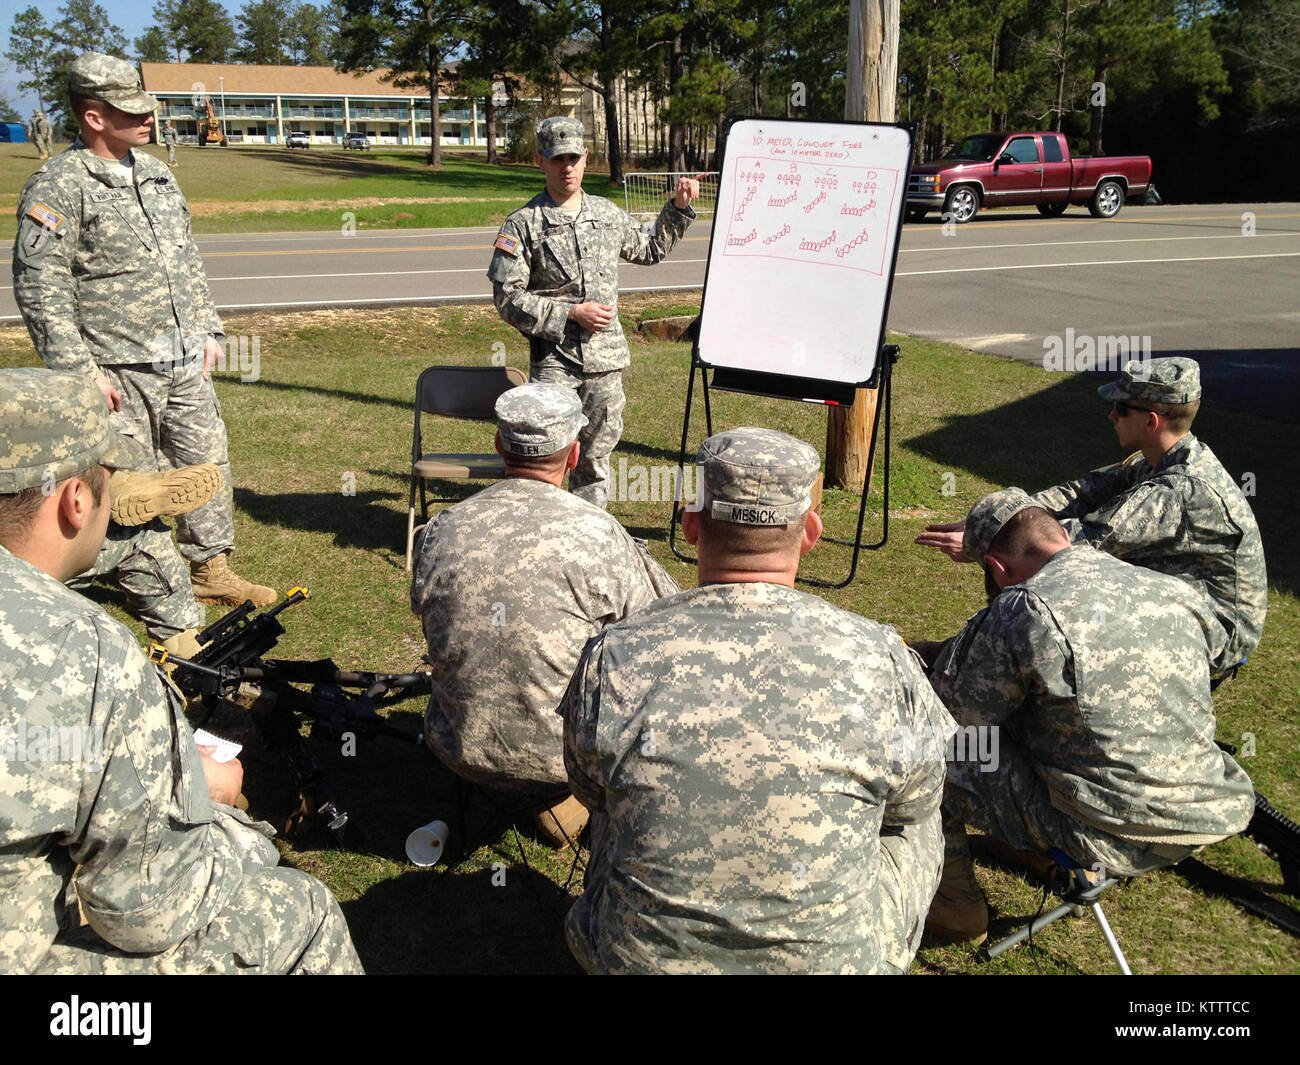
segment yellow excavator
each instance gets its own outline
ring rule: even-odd
[[[196,116],[198,120],[198,144],[201,148],[212,144],[218,144],[223,147],[227,146],[228,142],[217,117],[210,97],[204,96],[202,100],[202,107],[196,108]]]

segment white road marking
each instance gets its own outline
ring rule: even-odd
[[[1284,252],[1249,255],[1184,257],[1176,258],[1094,261],[1033,264],[1022,264],[910,271],[898,271],[895,276],[921,276],[947,274],[1063,268],[1190,262],[1220,261],[1293,257],[1300,257],[1300,252]]]
[[[1196,236],[1184,236],[1117,238],[1097,240],[1035,242],[1022,244],[1014,243],[987,245],[959,245],[954,242],[947,246],[916,248],[900,247],[900,254],[912,254],[951,251],[966,251],[1037,247],[1055,247],[1081,245],[1124,243],[1148,243],[1164,241],[1230,239],[1256,239],[1270,237],[1288,237],[1300,239],[1300,232],[1287,232],[1283,233],[1258,233],[1253,237],[1248,238],[1239,233]]]

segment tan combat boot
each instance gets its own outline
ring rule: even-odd
[[[986,899],[974,876],[973,864],[968,851],[960,855],[947,853],[939,886],[925,921],[925,931],[940,939],[950,942],[969,942],[973,945],[979,945],[987,939],[989,914]]]
[[[561,802],[549,807],[543,807],[535,812],[536,823],[542,835],[556,847],[561,848],[576,842],[578,837],[588,822],[590,812],[575,797],[570,796]]]
[[[274,603],[278,597],[272,588],[254,584],[237,575],[229,568],[227,553],[220,553],[201,563],[191,561],[191,573],[194,598],[200,602],[231,606],[240,606],[246,601],[251,600],[255,606],[262,607]]]
[[[221,487],[223,478],[220,468],[214,464],[208,463],[155,473],[142,473],[123,470],[114,471],[109,481],[110,519],[119,525],[132,526],[144,524],[157,517],[182,515],[191,512],[209,501]]]

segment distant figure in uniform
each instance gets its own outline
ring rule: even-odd
[[[165,120],[161,136],[162,142],[166,146],[168,157],[168,166],[176,166],[176,149],[178,141],[178,135],[170,120]]]
[[[421,617],[433,670],[424,734],[429,747],[453,772],[484,785],[551,799],[539,808],[539,826],[556,843],[574,839],[586,822],[586,809],[573,800],[559,802],[568,790],[557,707],[585,642],[604,626],[629,616],[679,587],[610,514],[563,490],[563,477],[580,463],[579,433],[585,421],[580,400],[572,390],[557,384],[531,383],[508,390],[497,400],[497,449],[506,463],[506,477],[437,515],[427,528],[419,546],[411,592],[412,610]]]
[[[569,483],[571,492],[603,509],[608,502],[609,458],[622,433],[625,398],[622,387],[622,369],[631,363],[630,351],[617,314],[618,259],[645,265],[658,263],[668,254],[696,216],[689,204],[699,196],[699,180],[682,177],[653,225],[645,227],[608,200],[584,194],[581,185],[587,161],[583,125],[574,118],[552,117],[539,124],[536,163],[546,176],[546,190],[507,218],[496,239],[488,276],[493,283],[494,302],[502,318],[530,339],[531,379],[562,384],[578,391],[588,423],[581,434],[582,455]]]
[[[271,828],[233,808],[244,779],[239,761],[215,762],[209,749],[197,748],[183,714],[184,697],[144,657],[127,629],[63,583],[95,561],[110,518],[105,484],[122,460],[103,397],[90,376],[26,368],[0,371],[0,647],[0,882],[0,970],[9,973],[359,973],[361,968],[340,907],[322,883],[302,871],[280,866]]]
[[[939,654],[932,673],[933,686],[961,727],[991,731],[998,755],[995,768],[951,758],[943,800],[946,851],[943,878],[926,926],[945,939],[982,941],[987,934],[988,908],[974,876],[965,828],[970,823],[1020,851],[1061,850],[1078,865],[1130,877],[1180,861],[1201,847],[1243,831],[1254,812],[1254,789],[1244,770],[1215,744],[1209,662],[1217,658],[1226,638],[1208,599],[1190,583],[1124,562],[1085,544],[1073,545],[1061,523],[1019,488],[989,494],[973,506],[964,525],[964,556],[982,565],[996,595]]]
[[[223,353],[223,331],[192,234],[188,207],[169,170],[152,156],[131,150],[149,142],[157,100],[142,90],[136,69],[122,59],[91,52],[75,59],[69,69],[69,93],[82,130],[76,144],[31,176],[21,193],[13,260],[14,296],[39,355],[49,367],[92,377],[115,414],[115,426],[150,449],[158,469],[214,462],[223,470],[222,488],[214,500],[176,521],[179,550],[189,563],[195,598],[234,607],[249,599],[259,607],[276,601],[274,589],[247,581],[229,569],[228,558],[234,547],[233,498],[225,428],[209,371]]]
[[[47,159],[52,156],[52,145],[53,127],[43,111],[38,111],[36,120],[37,136],[42,158]]]
[[[1114,402],[1110,417],[1121,446],[1139,450],[1124,462],[1097,470],[1085,478],[1036,493],[1034,502],[1062,521],[1072,543],[1088,543],[1127,562],[1184,579],[1209,596],[1228,638],[1214,667],[1217,673],[1242,661],[1259,644],[1267,608],[1267,576],[1258,525],[1241,489],[1210,450],[1189,431],[1202,397],[1198,364],[1190,358],[1172,357],[1128,363],[1117,380],[1098,389],[1100,396]],[[915,542],[938,548],[957,561],[970,561],[962,552],[963,523],[930,526]]]
[[[943,850],[939,811],[944,775],[943,747],[954,726],[896,631],[793,589],[799,561],[821,535],[821,520],[808,508],[820,462],[815,448],[767,428],[739,428],[712,436],[700,447],[700,503],[683,514],[683,535],[698,547],[699,587],[659,601],[589,641],[563,700],[565,759],[574,793],[592,812],[592,853],[582,894],[565,925],[571,951],[588,972],[837,972],[902,973],[912,962],[939,876]]]
[[[39,112],[34,110],[26,125],[26,133],[28,140],[37,149],[39,157],[43,158],[46,156],[40,155],[41,150],[37,130],[37,116]]]

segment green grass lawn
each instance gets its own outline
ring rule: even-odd
[[[444,155],[444,169],[435,172],[424,166],[422,151],[383,148],[360,152],[320,146],[301,151],[273,146],[203,148],[180,146],[176,174],[191,205],[196,233],[314,230],[338,230],[349,212],[357,229],[495,225],[543,186],[538,170],[532,165],[487,166],[483,152]],[[16,230],[14,215],[21,186],[41,163],[31,144],[0,144],[0,239],[12,239]],[[586,191],[623,201],[623,191],[609,187],[607,176],[588,170]],[[165,149],[152,144],[143,150],[165,161]]]
[[[261,380],[245,384],[229,373],[218,384],[231,439],[240,572],[281,589],[307,584],[314,598],[281,617],[289,631],[275,652],[282,657],[332,657],[343,667],[407,672],[425,651],[419,624],[409,613],[404,547],[412,394],[417,374],[428,363],[487,364],[500,340],[511,364],[527,370],[527,345],[487,307],[232,315],[227,332],[260,337]],[[865,553],[855,583],[824,595],[838,605],[895,625],[906,638],[951,635],[983,602],[979,573],[910,543],[927,521],[959,519],[981,493],[1010,483],[1037,489],[1120,457],[1092,377],[1061,375],[931,342],[901,338],[902,358],[896,370],[889,540],[884,549]],[[526,840],[537,874],[524,871],[503,832],[448,876],[407,864],[402,845],[409,830],[435,817],[454,823],[452,780],[429,754],[378,738],[361,742],[354,758],[313,740],[332,787],[364,830],[370,854],[339,852],[317,837],[282,844],[286,861],[321,876],[341,899],[364,963],[371,972],[572,972],[562,933],[564,862]],[[1253,500],[1268,555],[1271,609],[1262,644],[1240,676],[1220,689],[1216,702],[1222,739],[1253,733],[1257,753],[1242,764],[1277,807],[1300,815],[1300,727],[1295,714],[1300,683],[1292,666],[1300,654],[1299,572],[1291,493],[1300,428],[1206,405],[1195,427],[1234,475],[1255,472],[1259,493]],[[1106,911],[1137,973],[1276,973],[1300,971],[1300,941],[1163,871],[1107,894]],[[624,439],[615,457],[648,464],[676,462],[689,361],[685,345],[636,340],[625,384],[629,398]],[[915,970],[930,973],[1108,972],[1114,965],[1091,918],[1061,921],[1036,939],[1037,959],[1023,946],[987,965],[959,947],[923,947]],[[809,405],[714,393],[714,428],[755,423],[791,432],[823,448],[825,410]],[[995,936],[1036,910],[1041,892],[1015,873],[983,860],[977,870],[993,905]],[[658,502],[615,502],[610,508],[686,587],[694,583],[693,569],[671,557],[665,537],[670,507]],[[253,739],[246,753],[246,790],[259,813],[275,821],[293,798]],[[1240,838],[1208,849],[1201,858],[1219,868],[1280,885],[1276,865]],[[490,429],[471,423],[442,423],[446,451],[489,448]],[[844,492],[827,492],[824,511],[831,533],[851,536],[857,500]],[[832,578],[846,571],[847,549],[823,544],[807,558],[804,572]],[[628,298],[622,308],[626,328],[642,315],[688,309],[680,294],[670,299]],[[24,330],[0,329],[0,366],[34,362]],[[394,721],[418,728],[422,705],[415,699],[390,712]],[[871,497],[866,538],[875,540],[882,519],[879,483]],[[115,592],[101,587],[96,594],[121,617]],[[702,406],[693,414],[693,445],[704,434]]]

